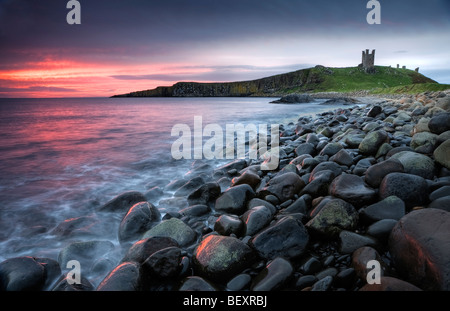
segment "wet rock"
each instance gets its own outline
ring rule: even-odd
[[[193,256],[193,263],[200,274],[211,280],[221,280],[229,278],[233,275],[239,273],[252,264],[255,258],[253,250],[237,238],[224,236],[213,235],[209,235],[201,241],[194,251]]]
[[[377,250],[370,246],[362,246],[354,251],[352,255],[352,261],[351,265],[355,270],[356,276],[360,279],[365,283],[367,282],[367,276],[370,271],[372,271],[372,267],[367,268],[367,263],[370,261],[375,260],[380,263],[380,276],[387,276],[388,266],[384,262],[381,257]]]
[[[206,214],[210,212],[211,210],[209,206],[200,204],[196,204],[198,205],[193,205],[183,209],[178,213],[183,216],[187,216],[198,217]]]
[[[72,260],[76,260],[80,262],[80,265],[86,269],[90,268],[96,259],[104,257],[108,255],[115,247],[113,243],[109,241],[84,241],[80,242],[73,242],[61,249],[58,255],[58,262],[62,268],[66,267],[68,262]]]
[[[121,212],[125,214],[131,207],[137,203],[146,201],[146,197],[142,193],[135,191],[129,191],[121,194],[112,199],[99,208],[99,211],[104,212]]]
[[[306,225],[306,227],[320,234],[330,238],[337,237],[342,230],[350,230],[356,227],[358,220],[358,214],[354,207],[349,203],[343,200],[337,198],[327,201],[325,204],[319,211]]]
[[[303,195],[289,205],[283,210],[280,212],[285,214],[294,213],[300,213],[306,215],[308,211],[310,203],[310,197],[307,195]]]
[[[361,291],[397,291],[395,292],[404,291],[421,291],[421,289],[417,287],[412,284],[396,278],[392,277],[385,276],[380,278],[380,284],[367,284],[363,286],[360,290]]]
[[[270,291],[275,290],[283,286],[291,276],[293,272],[293,267],[289,261],[281,257],[277,257],[270,262],[256,277],[251,287],[251,290],[256,291]]]
[[[336,163],[331,161],[327,161],[319,164],[312,170],[309,180],[310,182],[314,180],[317,177],[315,176],[321,172],[321,171],[328,170],[332,171],[334,176],[339,176],[342,172],[342,168]]]
[[[389,236],[392,229],[396,224],[398,220],[390,219],[383,219],[378,221],[377,221],[370,225],[367,229],[367,233],[368,235],[373,237],[380,241],[385,242],[386,242]]]
[[[268,195],[269,194],[276,196],[279,200],[281,204],[282,203],[292,198],[302,190],[306,183],[301,179],[299,175],[291,172],[289,172],[281,175],[276,176],[269,181],[266,187],[261,190],[258,194],[259,197]]]
[[[353,170],[352,173],[356,175],[360,176],[364,175],[368,168],[372,166],[375,162],[375,159],[373,158],[364,158],[360,160],[359,160]]]
[[[234,277],[227,283],[226,288],[231,291],[238,291],[243,290],[249,287],[252,280],[251,276],[249,274],[243,273]]]
[[[367,115],[368,117],[372,117],[373,118],[377,116],[383,112],[382,107],[378,105],[373,106],[368,112]]]
[[[180,267],[182,257],[181,253],[181,249],[177,247],[169,247],[155,252],[146,259],[142,265],[142,268],[145,274],[149,275],[154,276],[161,279],[165,279],[177,276],[180,270],[181,266]]]
[[[327,291],[331,288],[333,281],[333,277],[331,276],[327,276],[314,283],[311,289],[311,291]]]
[[[319,155],[325,156],[323,155],[325,155],[329,157],[333,156],[340,151],[343,147],[340,143],[334,142],[330,142],[320,151]]]
[[[345,254],[349,254],[360,248],[364,246],[370,246],[374,247],[378,246],[378,242],[373,238],[368,236],[364,236],[350,231],[343,230],[339,235],[340,243],[340,252]]]
[[[199,187],[204,183],[203,179],[199,176],[198,176],[191,179],[175,191],[174,196],[177,197],[187,196],[190,193],[195,190]]]
[[[437,198],[428,205],[428,208],[432,208],[441,209],[450,212],[450,196],[445,196],[443,197]]]
[[[436,115],[431,118],[428,124],[428,126],[431,132],[439,135],[440,134],[446,131],[450,130],[450,115],[449,111],[444,113],[440,113]]]
[[[245,231],[244,235],[252,236],[269,224],[273,217],[273,214],[271,210],[265,206],[257,206],[245,212],[241,217],[241,218],[245,225]]]
[[[366,185],[361,177],[354,175],[344,173],[334,179],[330,186],[329,191],[331,195],[344,200],[348,202],[357,208],[370,203],[374,202],[377,196],[377,191],[374,189],[367,186]]]
[[[241,215],[245,211],[247,202],[252,199],[255,195],[254,191],[247,183],[242,185],[234,186],[225,191],[221,196],[216,199],[215,205],[215,209],[220,212],[230,213],[232,214]]]
[[[322,268],[322,263],[315,257],[311,257],[305,261],[301,266],[300,268],[300,272],[304,274],[313,274],[320,271]]]
[[[82,275],[81,274],[80,280],[80,284],[76,283],[71,283],[73,282],[68,280],[68,274],[63,274],[57,281],[55,285],[52,290],[53,291],[91,291],[95,290],[95,288],[89,280]]]
[[[295,287],[299,290],[312,286],[314,283],[318,281],[316,277],[313,275],[307,275],[299,277],[295,285]]]
[[[405,205],[402,200],[395,196],[390,196],[376,203],[366,207],[360,210],[360,218],[365,220],[371,223],[384,219],[391,219],[398,220],[405,215]]]
[[[257,206],[261,206],[262,205],[266,207],[274,214],[278,211],[277,210],[275,206],[271,203],[267,201],[257,198],[253,198],[255,199],[250,200],[248,204],[247,209],[250,209]]]
[[[450,290],[450,267],[449,263],[450,255],[450,219],[450,213],[442,210],[428,208],[410,212],[402,218],[392,230],[389,240],[389,248],[395,267],[400,274],[404,276],[405,280],[425,290]]]
[[[289,216],[285,216],[256,235],[249,241],[250,244],[258,253],[262,257],[269,260],[279,256],[288,259],[302,255],[309,241],[309,236],[308,232],[301,221]]]
[[[399,160],[395,159],[388,159],[388,160],[375,164],[371,166],[366,170],[365,175],[365,182],[370,186],[374,188],[378,188],[381,182],[386,175],[390,173],[397,172],[403,173],[404,169],[403,165]]]
[[[210,283],[204,279],[200,277],[196,276],[189,276],[183,280],[181,287],[180,286],[179,291],[216,291],[217,289]]]
[[[18,257],[7,259],[0,263],[0,291],[41,291],[44,286],[46,278],[44,266],[37,261],[33,257],[26,256],[22,257]]]
[[[136,262],[141,264],[150,256],[156,252],[163,249],[171,247],[178,247],[179,245],[175,240],[169,237],[152,237],[140,240],[134,243],[128,250],[121,261],[122,262]]]
[[[441,144],[435,149],[433,154],[436,162],[450,170],[450,156],[449,158],[450,150],[450,139],[448,140],[447,140]]]
[[[187,200],[189,205],[208,205],[216,200],[220,196],[221,192],[221,188],[219,184],[215,182],[210,182],[202,185],[188,195]]]
[[[177,218],[171,218],[161,222],[149,230],[144,234],[142,238],[144,239],[146,238],[159,236],[162,237],[169,237],[173,239],[181,246],[186,246],[192,243],[196,240],[196,235],[195,231],[181,220]]]
[[[243,184],[247,184],[248,185],[254,189],[256,189],[260,182],[261,182],[261,178],[255,173],[249,170],[247,170],[241,175],[232,179],[231,183],[231,187]]]
[[[361,153],[365,155],[375,155],[381,145],[388,140],[388,134],[383,130],[378,130],[368,133],[366,136],[361,142],[358,148]]]
[[[146,199],[146,201],[150,202],[154,202],[158,200],[163,196],[164,192],[160,187],[156,186],[143,193]]]
[[[331,155],[330,161],[333,161],[340,165],[343,165],[349,167],[353,164],[353,158],[345,149],[341,149],[341,150],[332,156]]]
[[[97,224],[99,220],[94,216],[84,216],[67,219],[58,224],[56,228],[49,233],[51,234],[64,237],[69,236],[85,236],[92,235],[91,228]]]
[[[234,215],[221,215],[216,221],[214,225],[214,231],[215,231],[222,235],[228,236],[232,234],[235,234],[236,236],[240,236],[244,235],[245,231],[245,225],[244,223],[238,216]]]
[[[433,179],[435,172],[435,167],[434,162],[432,159],[425,155],[415,152],[406,151],[402,151],[392,156],[391,159],[396,159],[400,161],[404,168],[405,173],[417,175],[422,177],[426,179]]]
[[[135,262],[124,262],[119,265],[105,277],[105,278],[99,285],[96,290],[99,291],[138,291],[142,289],[142,273],[141,268],[139,264]]]
[[[142,234],[158,223],[161,219],[161,215],[158,209],[150,203],[146,202],[141,202],[132,206],[122,220],[119,226],[118,234],[119,242],[121,243],[133,240],[140,238]]]
[[[428,185],[425,179],[419,176],[405,173],[390,173],[383,178],[379,188],[379,195],[382,200],[390,196],[396,196],[402,200],[405,204],[407,212],[413,207],[422,205],[427,203],[428,199]]]
[[[334,172],[330,170],[322,170],[310,176],[310,181],[303,189],[300,193],[301,195],[308,194],[315,196],[324,196],[328,194],[329,189],[330,185],[336,176]]]
[[[443,197],[450,196],[450,185],[446,186],[444,186],[439,188],[431,193],[430,194],[429,199],[430,197],[430,201],[433,201]]]
[[[295,154],[298,156],[305,155],[314,155],[316,154],[315,145],[314,145],[311,143],[302,143],[304,144],[300,144],[295,150]]]
[[[410,145],[416,152],[418,152],[426,154],[431,154],[434,150],[437,143],[437,141],[438,135],[427,132],[425,132],[415,133],[411,140]]]

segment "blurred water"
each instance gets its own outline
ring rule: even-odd
[[[129,190],[145,192],[147,183],[161,179],[171,180],[182,176],[189,170],[192,160],[173,160],[170,151],[171,145],[178,138],[170,136],[173,125],[182,123],[193,127],[194,116],[202,116],[204,126],[211,123],[219,124],[224,129],[228,123],[259,124],[285,124],[296,121],[300,115],[313,115],[337,107],[317,105],[324,100],[313,103],[293,105],[269,105],[272,98],[78,98],[74,99],[0,99],[0,261],[17,256],[49,257],[55,259],[60,249],[67,241],[49,234],[60,222],[77,217],[90,215],[101,205],[120,193]],[[94,229],[98,239],[105,239],[117,244],[117,226],[101,226]],[[212,160],[212,165],[219,164]]]

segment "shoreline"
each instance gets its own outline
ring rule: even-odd
[[[207,161],[194,162],[188,181],[172,181],[163,187],[155,186],[145,193],[129,192],[120,194],[96,210],[100,218],[117,218],[118,247],[104,241],[74,242],[62,250],[58,259],[23,257],[12,258],[0,263],[0,276],[12,275],[12,271],[19,271],[20,284],[12,278],[5,278],[0,290],[221,290],[373,290],[450,290],[449,267],[444,266],[450,257],[450,250],[439,251],[449,243],[448,226],[439,233],[432,230],[440,223],[450,224],[450,172],[448,146],[450,142],[449,122],[450,91],[410,95],[372,95],[361,93],[323,93],[309,94],[315,98],[354,97],[365,106],[350,105],[310,117],[300,117],[297,123],[282,125],[280,144],[280,166],[276,171],[260,171],[261,161],[234,160],[218,168],[212,168]],[[80,284],[68,284],[66,267],[68,260],[80,260],[81,265],[97,272],[97,279],[82,279]],[[369,269],[365,266],[369,260],[377,260],[381,265],[381,285],[366,285]],[[101,266],[101,258],[112,252],[123,252],[122,261]],[[179,206],[179,212],[170,212],[161,217],[160,206]],[[437,257],[433,267],[426,266],[421,256]],[[172,198],[158,202],[164,193],[173,193]],[[405,246],[414,253],[408,257],[402,255]],[[422,254],[413,248],[423,244]],[[427,270],[437,271],[439,277],[429,274]],[[428,233],[427,242],[419,235]],[[412,267],[417,274],[407,274]],[[100,258],[85,258],[94,254]]]

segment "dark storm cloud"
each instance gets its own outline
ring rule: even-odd
[[[206,42],[217,40],[227,40],[248,39],[254,36],[268,36],[285,33],[323,31],[334,31],[344,25],[355,25],[366,28],[365,17],[367,13],[365,0],[330,1],[320,0],[311,1],[291,0],[264,1],[258,0],[228,0],[224,1],[204,0],[151,0],[96,0],[80,0],[82,11],[82,25],[68,25],[65,20],[67,12],[65,0],[2,0],[0,4],[0,43],[18,47],[74,48],[103,49],[119,46],[133,45],[138,49],[144,46],[147,53],[163,53],[167,44]],[[408,1],[392,0],[386,1],[380,0],[382,7],[382,18],[398,26],[421,27],[442,23],[448,25],[449,10],[448,0],[427,0],[425,6],[422,0],[412,0]]]

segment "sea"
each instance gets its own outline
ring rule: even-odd
[[[172,129],[178,124],[184,124],[193,130],[195,117],[201,117],[203,126],[217,124],[225,130],[227,124],[295,124],[300,116],[311,116],[338,108],[336,105],[321,105],[325,100],[301,104],[270,104],[275,98],[259,97],[241,98],[128,98],[0,99],[0,262],[9,258],[21,256],[44,257],[56,260],[61,249],[74,240],[107,240],[118,246],[117,226],[109,225],[94,228],[95,236],[55,236],[54,231],[61,223],[81,217],[89,217],[95,214],[99,207],[124,191],[139,191],[143,193],[160,182],[162,189],[169,181],[184,177],[193,164],[194,159],[174,159],[171,150],[173,144],[180,136],[172,134]],[[224,160],[211,160],[207,162],[214,166],[222,165]],[[156,206],[158,202],[150,202]]]

